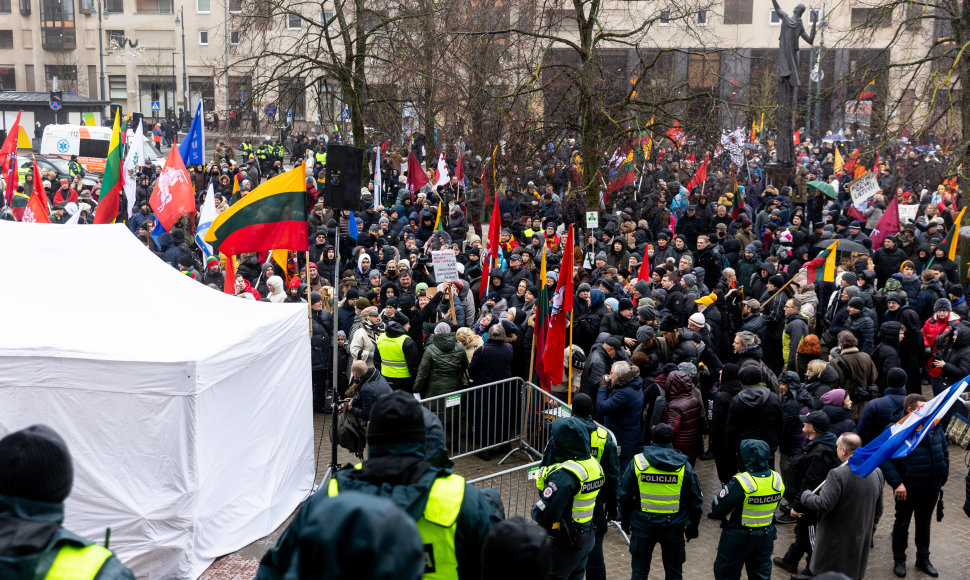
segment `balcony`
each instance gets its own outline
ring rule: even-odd
[[[76,49],[76,32],[72,26],[69,28],[43,26],[41,30],[42,34],[42,47],[46,50],[71,50]]]

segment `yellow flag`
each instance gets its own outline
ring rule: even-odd
[[[966,205],[959,213],[955,220],[951,230],[948,251],[948,256],[950,260],[954,260],[956,254],[959,237],[959,232],[963,215],[966,210]]]
[[[759,134],[764,128],[764,112],[762,112],[761,115],[759,126]]]
[[[754,119],[753,118],[751,127],[750,138],[752,140],[754,140],[756,132],[756,123]]]
[[[836,145],[834,155],[834,171],[837,173],[843,169],[844,163],[838,147]]]
[[[442,205],[440,199],[439,201],[437,211],[437,216],[434,229],[435,231],[439,230],[440,223],[441,221],[441,217]]]

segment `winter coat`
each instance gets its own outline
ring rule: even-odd
[[[803,490],[814,490],[826,477],[829,472],[840,464],[836,450],[836,435],[830,432],[820,434],[807,442],[801,452],[792,459],[786,480],[786,497],[792,498],[794,510],[805,513],[808,509],[799,501]]]
[[[675,451],[670,444],[654,444],[643,448],[642,452],[649,465],[659,470],[670,473],[684,467],[684,476],[681,482],[679,509],[675,514],[660,514],[641,511],[639,484],[635,470],[631,467],[622,474],[618,492],[619,515],[625,530],[628,523],[637,534],[648,534],[661,529],[683,526],[697,528],[702,513],[703,503],[699,480],[685,455]]]
[[[873,352],[874,345],[875,325],[872,319],[865,312],[861,311],[855,314],[850,314],[847,318],[845,325],[845,330],[849,330],[856,338],[858,342],[859,348],[862,352],[870,354]]]
[[[757,384],[744,387],[740,393],[732,399],[726,427],[726,438],[731,449],[738,449],[740,442],[746,439],[757,439],[767,443],[772,453],[778,449],[783,423],[782,407],[779,398],[763,384]]]
[[[365,326],[361,326],[354,332],[349,344],[350,353],[353,360],[364,360],[367,364],[369,369],[375,368],[374,360],[376,351],[376,347],[377,331],[368,322]]]
[[[662,422],[670,425],[673,431],[673,448],[687,456],[691,464],[695,463],[697,457],[702,451],[701,417],[703,410],[700,403],[692,394],[693,383],[687,375],[679,371],[671,371],[667,376],[665,387],[666,406],[661,418]]]
[[[785,362],[787,370],[797,371],[796,354],[802,339],[809,334],[807,319],[800,311],[789,314],[785,319],[785,325],[782,337],[782,341],[783,361]]]
[[[431,346],[426,349],[419,365],[414,385],[414,392],[420,394],[424,399],[453,392],[462,389],[465,385],[464,380],[465,372],[468,362],[464,347],[458,342],[454,334],[433,334]]]
[[[333,321],[331,313],[325,310],[313,311],[312,321],[311,352],[311,360],[312,370],[316,371],[329,369],[333,358],[331,336]]]
[[[874,350],[871,357],[877,369],[883,369],[883,372],[879,373],[875,384],[879,387],[881,393],[885,388],[889,369],[902,367],[899,354],[899,333],[902,326],[899,322],[884,322],[880,328],[880,343]]]
[[[822,411],[829,417],[830,423],[830,427],[828,432],[836,436],[836,437],[846,432],[853,432],[856,428],[856,423],[851,418],[851,410],[840,405],[823,404]]]
[[[867,387],[875,384],[879,374],[870,356],[864,352],[860,352],[858,348],[853,347],[842,350],[834,366],[839,376],[839,385],[850,393],[854,387]]]
[[[643,405],[643,382],[639,376],[639,369],[633,365],[629,372],[617,378],[612,385],[599,387],[596,402],[597,411],[604,417],[606,427],[615,435],[620,457],[630,459],[639,451],[641,442],[641,416]],[[624,464],[622,458],[620,463]]]
[[[945,360],[945,365],[942,369],[941,377],[945,385],[949,386],[959,381],[970,374],[970,326],[963,324],[959,324],[954,327],[956,335],[949,353]]]
[[[719,481],[725,482],[734,474],[735,470],[734,458],[736,453],[735,449],[727,444],[726,435],[727,422],[733,398],[740,393],[742,387],[736,376],[736,368],[734,378],[722,380],[718,388],[717,396],[714,401],[710,426],[710,447],[715,457]]]
[[[810,406],[804,403],[811,403],[811,398],[803,389],[799,388],[799,392],[804,400],[799,400],[792,391],[793,385],[788,385],[789,391],[780,397],[783,415],[781,436],[779,444],[779,450],[782,455],[793,457],[800,452],[806,441],[806,437],[802,430],[803,423],[799,419],[803,407]]]
[[[512,344],[504,342],[487,341],[476,350],[467,368],[473,385],[480,385],[508,379],[513,375],[511,367],[513,355],[513,348]]]
[[[747,331],[752,332],[758,336],[763,341],[765,340],[767,332],[767,320],[761,313],[756,313],[742,318],[742,324],[739,331]]]
[[[887,279],[898,273],[901,265],[907,258],[906,253],[896,245],[891,249],[883,247],[875,251],[873,255],[873,259],[879,287],[882,287]],[[902,278],[902,273],[898,275]]]
[[[810,488],[802,492],[799,503],[817,514],[819,518],[815,533],[815,543],[810,566],[813,573],[840,572],[851,578],[866,578],[866,570],[875,527],[882,515],[884,478],[882,470],[876,469],[865,478],[858,477],[846,463],[831,470],[817,495]]]
[[[402,351],[407,368],[412,378],[416,376],[421,360],[421,353],[420,348],[415,340],[408,335],[406,330],[399,322],[392,320],[387,325],[385,333],[388,338],[397,338],[403,335],[407,336],[402,343]],[[376,341],[373,356],[373,360],[374,368],[382,369],[380,352],[376,347]]]
[[[359,390],[357,394],[353,399],[353,403],[349,411],[356,417],[365,422],[370,420],[370,413],[373,405],[380,396],[393,392],[385,377],[375,369],[367,371],[363,377],[361,377]]]
[[[179,249],[174,244],[171,233],[165,232],[159,238],[159,248],[162,259],[176,269],[179,267],[178,263],[180,255]]]
[[[900,281],[901,285],[901,291],[906,294],[910,306],[915,306],[921,289],[921,283],[920,278],[917,274],[906,276],[899,272],[895,272],[891,277]]]
[[[924,494],[934,498],[947,480],[949,471],[949,459],[947,442],[941,429],[932,429],[916,447],[906,457],[888,460],[881,465],[888,485],[894,489],[904,483],[908,494]],[[903,411],[895,413],[894,418],[901,418]]]
[[[762,268],[762,263],[756,254],[750,261],[743,254],[735,268],[737,276],[737,279],[743,288],[745,296],[751,296],[751,281],[752,275]]]
[[[613,312],[602,318],[599,329],[600,334],[604,332],[621,339],[626,338],[636,338],[636,333],[639,326],[638,322],[635,316],[628,319],[622,316],[621,312]]]
[[[812,409],[817,410],[821,409],[822,405],[821,400],[822,395],[828,392],[837,386],[840,379],[838,373],[831,364],[826,366],[820,375],[807,379],[802,386],[806,393],[811,397],[813,402]]]
[[[586,365],[582,373],[580,390],[591,397],[595,404],[598,394],[599,382],[602,377],[610,372],[613,361],[600,344],[592,348],[592,350],[587,358]]]
[[[866,403],[858,423],[856,431],[859,435],[864,445],[874,439],[892,423],[892,417],[902,408],[907,391],[905,387],[896,387],[892,388],[886,388],[882,396]]]

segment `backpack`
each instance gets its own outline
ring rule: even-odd
[[[761,360],[750,360],[740,366],[743,367],[753,364],[757,364],[761,369],[765,384],[771,391],[777,395],[780,393],[779,386],[779,382],[776,374]]]
[[[345,410],[338,415],[337,431],[338,444],[351,452],[359,458],[363,460],[363,454],[366,444],[366,429],[361,423],[359,419],[347,410]]]

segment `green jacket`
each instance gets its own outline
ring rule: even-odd
[[[424,398],[428,398],[457,391],[465,387],[464,375],[468,362],[464,348],[457,340],[454,334],[433,335],[431,346],[425,350],[418,369],[414,385],[414,392],[418,393]]]
[[[0,495],[0,578],[34,578],[38,567],[45,558],[53,562],[54,556],[61,547],[69,545],[84,547],[93,543],[80,536],[68,531],[61,526],[64,518],[63,504],[29,500],[12,496]],[[98,580],[134,580],[136,576],[116,557],[112,556],[104,562],[97,576]]]

